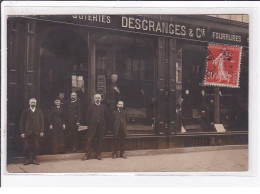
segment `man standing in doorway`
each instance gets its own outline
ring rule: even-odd
[[[116,111],[117,103],[121,97],[119,88],[117,82],[118,78],[117,74],[112,74],[111,77],[111,83],[112,84],[108,85],[106,93],[106,100],[105,100],[107,105],[108,111],[107,110],[108,115],[106,116],[107,120],[108,128],[110,132],[112,132],[113,124],[113,119],[112,114],[115,109]]]
[[[37,154],[38,156],[39,150],[39,138],[44,136],[44,120],[42,111],[38,108],[36,107],[37,101],[34,97],[29,100],[29,105],[30,107],[26,109],[22,112],[22,115],[20,121],[20,127],[21,137],[24,139],[25,143],[25,156],[26,158],[23,165],[27,165],[31,163],[37,165],[39,165],[39,163],[36,159]]]
[[[88,109],[86,116],[88,128],[87,136],[88,136],[87,140],[86,153],[82,160],[86,160],[90,158],[90,155],[93,149],[93,141],[96,137],[97,141],[96,154],[96,158],[101,161],[101,155],[103,139],[104,134],[105,130],[105,108],[103,104],[101,104],[101,95],[97,93],[94,97],[94,104],[91,104],[89,108]]]
[[[81,104],[77,97],[77,93],[73,92],[71,94],[71,101],[68,105],[67,110],[67,147],[73,152],[75,152],[77,148],[78,142],[79,136],[78,138],[79,131],[78,133],[78,128],[80,124],[81,120]]]
[[[117,152],[119,148],[117,147],[120,147],[120,157],[126,159],[125,150],[126,129],[127,121],[127,114],[125,110],[123,110],[123,102],[121,101],[119,101],[117,105],[117,109],[113,112],[114,134],[114,148],[112,157],[113,159],[117,157]]]

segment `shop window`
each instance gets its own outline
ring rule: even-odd
[[[211,130],[210,124],[213,120],[214,108],[214,102],[213,104],[214,97],[214,93],[210,88],[202,87],[201,83],[202,83],[204,72],[203,74],[205,63],[205,59],[207,55],[206,49],[202,46],[196,45],[192,45],[194,46],[189,45],[189,47],[184,46],[183,51],[183,72],[182,76],[183,80],[183,88],[182,92],[183,100],[182,104],[183,112],[183,120],[184,128],[189,132],[205,132]],[[177,75],[179,67],[176,66]]]
[[[127,58],[126,60],[124,72],[125,77],[123,78],[130,80],[136,80],[136,79],[140,80],[144,80],[145,78],[145,61],[142,59]]]
[[[146,42],[138,38],[117,36],[116,38],[114,37],[107,38],[103,41],[97,44],[96,53],[96,91],[99,93],[104,94],[104,102],[107,103],[107,94],[110,87],[112,74],[117,74],[118,76],[117,86],[120,92],[120,98],[124,103],[125,108],[128,114],[129,123],[127,129],[131,133],[152,133],[154,128],[154,119],[155,93],[154,58],[152,57],[154,53],[154,44],[152,47],[148,47]],[[116,39],[117,41],[109,42]]]

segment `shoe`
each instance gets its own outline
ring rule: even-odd
[[[112,155],[112,159],[115,159],[117,156],[114,152]]]
[[[122,157],[120,158],[127,159],[127,156],[124,154],[123,154],[119,156]]]
[[[101,160],[102,160],[101,156],[100,155],[96,157],[96,159]]]
[[[91,159],[90,158],[90,156],[86,155],[81,159],[83,161]]]
[[[37,160],[33,160],[32,163],[35,165],[39,165],[39,162]]]
[[[30,161],[27,159],[26,159],[23,164],[26,165],[30,164]]]

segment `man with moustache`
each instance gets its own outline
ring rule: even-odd
[[[38,156],[39,150],[39,138],[44,136],[44,120],[42,111],[38,108],[36,106],[37,102],[36,98],[31,98],[29,101],[29,105],[30,107],[26,109],[22,112],[22,115],[20,121],[20,127],[21,137],[24,139],[25,143],[25,157],[24,165],[27,165],[31,163],[37,165],[39,165],[39,163],[36,159],[37,154]]]
[[[90,158],[90,155],[93,149],[94,138],[95,140],[95,137],[97,141],[96,152],[96,159],[101,160],[101,154],[102,148],[103,138],[105,131],[105,108],[103,104],[101,104],[101,95],[99,94],[95,94],[94,97],[94,103],[90,105],[87,112],[86,117],[88,129],[87,136],[88,136],[87,140],[86,151],[85,155],[82,159],[82,160],[86,160]]]
[[[79,136],[78,128],[80,124],[81,120],[81,112],[82,114],[81,107],[82,109],[81,104],[77,97],[77,93],[73,92],[71,94],[71,102],[68,104],[67,109],[67,147],[73,152],[75,152],[77,148]]]
[[[114,146],[113,153],[112,157],[113,159],[117,157],[117,151],[120,150],[120,157],[124,158],[125,159],[127,158],[125,154],[125,145],[126,133],[127,117],[127,113],[123,108],[124,105],[122,101],[119,101],[117,105],[117,109],[113,112],[113,116],[114,132]]]

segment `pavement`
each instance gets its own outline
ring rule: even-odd
[[[114,159],[110,158],[104,158],[100,160],[93,159],[82,161],[79,159],[73,159],[49,161],[42,161],[39,166],[31,164],[29,165],[24,165],[20,163],[16,164],[7,164],[7,171],[10,173],[74,173],[97,172],[209,172],[232,171],[248,171],[248,147],[242,147],[238,149],[225,149],[205,150],[205,149],[189,152],[175,153],[148,155],[128,156],[128,159],[118,158]]]

